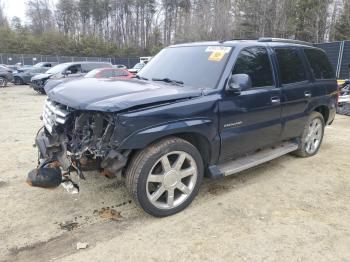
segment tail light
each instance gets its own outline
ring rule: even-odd
[[[341,86],[337,85],[336,98],[336,107],[338,107],[338,104],[340,92],[340,87]]]

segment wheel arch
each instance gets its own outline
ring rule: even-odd
[[[324,105],[320,105],[316,107],[312,110],[318,112],[323,116],[325,124],[326,123],[328,123],[329,118],[330,114],[330,110],[329,110],[328,106]]]
[[[179,132],[177,133],[169,134],[165,134],[162,136],[160,136],[153,140],[148,142],[144,147],[132,149],[127,162],[128,165],[128,163],[139,150],[142,150],[147,147],[151,144],[167,138],[174,137],[180,138],[188,142],[194,146],[199,152],[201,154],[204,165],[205,166],[207,166],[211,161],[212,153],[212,149],[209,141],[207,137],[202,134],[194,132]]]
[[[24,80],[22,77],[18,76],[14,76],[13,79],[15,82],[15,79],[19,79],[23,84]]]

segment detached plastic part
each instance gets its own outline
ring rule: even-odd
[[[63,187],[68,193],[73,194],[78,194],[79,192],[79,186],[76,184],[71,180],[67,178],[63,181],[62,180],[62,185]]]
[[[34,169],[29,172],[27,177],[27,181],[26,182],[30,185],[34,187],[49,188],[55,188],[59,186],[61,184],[62,180],[62,176],[60,168],[52,168],[44,167],[42,168]]]

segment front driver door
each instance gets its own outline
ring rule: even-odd
[[[252,81],[252,88],[247,90],[242,91],[239,95],[230,93],[230,91],[226,91],[219,105],[220,115],[220,123],[219,130],[221,138],[221,147],[220,162],[235,158],[264,147],[275,144],[279,141],[281,133],[281,104],[280,106],[281,90],[276,85],[275,77],[273,73],[270,57],[266,48],[262,47],[250,47],[242,50],[239,55],[233,69],[232,74],[248,74]]]

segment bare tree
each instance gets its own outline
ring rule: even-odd
[[[8,26],[8,21],[6,16],[4,12],[4,4],[2,0],[0,0],[0,26]]]
[[[29,0],[26,4],[27,7],[26,12],[27,17],[30,19],[32,29],[35,34],[41,34],[48,31],[52,30],[54,27],[54,17],[51,8],[49,0]]]

